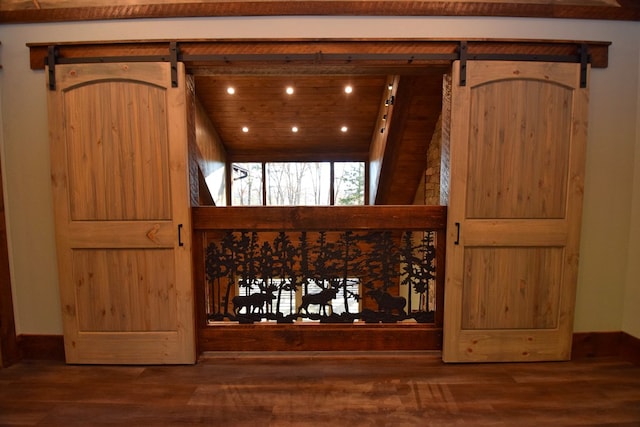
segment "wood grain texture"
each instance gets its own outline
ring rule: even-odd
[[[292,207],[241,207],[201,207],[192,209],[193,226],[195,230],[251,230],[255,231],[318,230],[422,230],[443,230],[446,222],[447,206],[342,206]]]
[[[227,352],[204,355],[196,366],[94,366],[68,366],[58,362],[30,361],[0,371],[0,424],[8,426],[145,425],[210,425],[267,427],[352,425],[356,427],[390,425],[425,426],[463,425],[484,426],[637,426],[640,422],[640,368],[618,358],[593,359],[558,363],[445,365],[437,352],[357,352],[353,353],[325,352],[282,353],[276,354]]]
[[[556,284],[561,282],[562,262],[562,248],[520,248],[516,250],[503,248],[471,248],[465,251],[465,275],[463,287],[462,329],[548,329],[557,327],[558,318],[559,290]]]
[[[173,329],[177,319],[176,306],[176,295],[174,283],[175,269],[172,251],[168,249],[149,250],[97,249],[75,249],[73,255],[73,281],[76,285],[78,327],[81,332],[148,331],[164,331]]]
[[[411,324],[341,325],[332,324],[310,325],[258,325],[222,325],[218,324],[198,330],[200,350],[204,352],[211,351],[269,351],[273,352],[286,351],[408,351],[440,350],[442,343],[442,329],[438,327]]]
[[[214,199],[220,201],[217,205],[222,206],[226,205],[226,167],[227,155],[226,150],[218,133],[211,123],[209,118],[204,111],[201,103],[196,98],[195,113],[195,147],[192,148],[195,153],[197,164],[205,180],[212,175],[220,176],[219,187],[214,187],[212,183],[217,181],[209,181],[208,185],[212,185],[208,189]]]
[[[571,360],[578,361],[588,358],[619,357],[640,367],[640,339],[623,332],[578,332],[573,334],[573,340]],[[64,361],[64,344],[62,335],[26,335],[22,334],[16,339],[21,359],[28,360],[45,360]],[[200,331],[201,340],[204,344],[203,348],[207,347],[206,341],[210,340],[210,332]],[[206,316],[203,309],[198,324],[206,325]],[[200,298],[196,303],[204,308],[204,300]],[[393,328],[393,325],[384,325],[378,329]],[[206,350],[202,348],[197,351],[199,355]],[[436,345],[441,346],[441,338]],[[441,320],[435,324],[442,325]],[[436,332],[437,328],[432,329]]]
[[[65,116],[68,122],[67,145],[67,157],[70,204],[70,219],[75,221],[90,220],[165,220],[171,217],[170,206],[167,127],[165,120],[157,120],[165,114],[165,91],[160,87],[141,82],[107,80],[90,85],[83,85],[67,89],[64,93]]]
[[[422,73],[425,66],[433,65],[442,66],[450,63],[447,54],[457,58],[461,39],[330,39],[281,39],[254,40],[177,40],[182,60],[190,73],[195,75],[218,74],[307,74],[314,75],[359,74],[368,75]],[[588,44],[591,64],[595,68],[607,67],[610,42],[589,40],[546,40],[532,39],[526,40],[471,38],[465,38],[469,59],[486,54],[532,55],[540,57],[548,55],[577,57],[577,47],[583,43]],[[168,40],[124,40],[119,41],[64,42],[55,43],[59,58],[67,59],[89,57],[164,56],[164,60],[168,61],[170,44]],[[27,43],[30,51],[30,65],[32,69],[44,69],[50,42]],[[436,55],[431,59],[411,58],[412,55]],[[395,60],[383,55],[397,55]]]
[[[0,11],[0,21],[15,22],[42,22],[115,19],[185,17],[214,16],[348,15],[375,16],[484,16],[558,18],[622,20],[640,20],[640,8],[635,0],[524,0],[516,1],[492,0],[480,2],[463,0],[453,1],[392,1],[388,0],[368,1],[331,1],[317,0],[299,1],[283,0],[277,1],[265,0],[241,1],[243,0],[189,2],[185,3],[181,0],[166,2],[162,1],[146,2],[119,0],[114,4],[100,0],[87,4],[79,0],[60,2],[49,0],[33,2],[28,0],[9,0]]]
[[[192,363],[195,359],[195,343],[190,243],[190,211],[187,160],[186,85],[183,65],[178,64],[181,86],[172,88],[170,66],[166,63],[113,63],[57,66],[56,91],[48,91],[51,144],[51,163],[56,225],[56,237],[66,356],[68,363]]]
[[[579,87],[579,66],[573,64],[470,61],[467,65],[467,86],[458,85],[459,64],[455,62],[452,82],[451,151],[451,194],[448,217],[447,278],[445,289],[445,327],[443,353],[446,361],[508,361],[565,360],[570,357],[573,314],[576,289],[585,157],[588,89]]]
[[[539,80],[530,80],[526,79],[507,82],[487,82],[472,89],[473,100],[470,119],[474,125],[468,145],[469,161],[466,212],[466,218],[564,218],[569,145],[556,142],[570,140],[572,103],[572,89]],[[508,128],[503,124],[505,120],[519,124]],[[487,138],[488,143],[478,139]]]
[[[323,161],[327,155],[336,158],[344,157],[360,161],[367,157],[381,98],[387,89],[385,76],[337,76],[317,75],[251,76],[223,75],[219,76],[195,76],[197,94],[231,161],[268,161],[283,160],[305,160]],[[353,88],[352,94],[346,94],[344,88],[349,85]],[[227,93],[228,86],[236,90],[233,96]],[[288,87],[294,88],[294,93],[288,94],[284,91]],[[298,132],[291,132],[292,126],[298,126]],[[341,127],[347,125],[348,131],[342,132]],[[248,132],[242,130],[246,125]]]
[[[439,67],[434,66],[425,71],[421,76],[400,76],[397,80],[397,89],[394,95],[393,116],[380,125],[389,133],[381,168],[377,193],[376,204],[403,205],[412,203],[416,194],[416,190],[426,167],[427,151],[441,113],[442,99],[442,77],[449,70],[449,66]]]

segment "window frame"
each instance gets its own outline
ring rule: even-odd
[[[363,183],[363,203],[355,206],[364,206],[369,204],[369,192],[367,191],[369,184],[369,162],[360,160],[331,160],[327,161],[317,160],[312,161],[246,161],[242,162],[236,161],[231,161],[227,162],[228,178],[226,181],[228,206],[281,206],[268,204],[267,179],[267,164],[272,163],[329,163],[329,205],[309,205],[312,206],[346,206],[344,205],[336,205],[335,166],[336,163],[361,163],[363,167],[364,178]],[[261,194],[261,204],[251,204],[247,205],[241,204],[234,204],[233,181],[234,183],[233,171],[237,164],[248,164],[246,163],[261,164],[261,180],[262,189]],[[281,205],[284,206],[301,206],[299,205]]]

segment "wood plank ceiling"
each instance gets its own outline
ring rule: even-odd
[[[339,160],[367,160],[371,138],[382,97],[386,89],[386,77],[382,75],[365,76],[347,75],[308,75],[250,76],[224,75],[220,76],[196,76],[195,83],[197,95],[224,144],[229,158],[233,161],[284,161],[289,160],[312,161]],[[234,94],[227,93],[227,88],[233,88]],[[347,87],[352,88],[350,93],[344,92]]]

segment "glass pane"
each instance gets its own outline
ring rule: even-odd
[[[216,206],[227,206],[226,194],[225,169],[223,163],[222,166],[217,168],[206,177],[205,176],[205,181]]]
[[[330,162],[287,162],[285,163],[266,163],[267,195],[267,205],[273,206],[330,205],[329,191],[330,177]]]
[[[334,179],[335,205],[364,205],[365,198],[364,196],[365,166],[364,162],[336,162],[334,165]]]
[[[232,205],[239,206],[262,205],[262,190],[263,186],[262,177],[262,163],[234,163],[232,166],[232,181],[231,185],[232,191]]]

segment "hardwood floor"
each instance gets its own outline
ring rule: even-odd
[[[438,353],[396,353],[245,353],[205,354],[196,366],[73,366],[51,361],[25,361],[0,371],[0,426],[98,426],[115,425],[138,426],[181,426],[198,425],[221,426],[452,426],[640,426],[640,367],[616,358],[594,358],[568,362],[505,364],[444,365]]]

